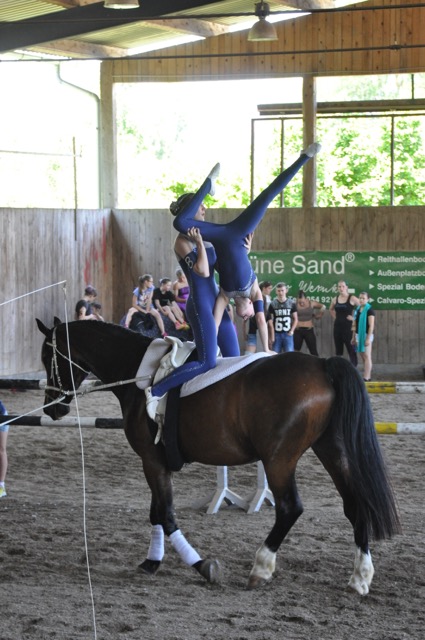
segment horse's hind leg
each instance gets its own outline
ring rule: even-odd
[[[275,499],[275,523],[266,540],[256,553],[255,562],[250,574],[248,582],[248,589],[256,588],[270,580],[275,569],[276,555],[280,545],[291,528],[303,512],[303,508],[298,493],[294,476],[292,475],[288,481],[284,490],[279,490],[273,486],[272,478],[268,476],[269,485]]]
[[[367,524],[361,519],[358,510],[356,497],[351,489],[346,476],[348,466],[345,462],[344,454],[336,444],[328,441],[325,445],[321,440],[320,444],[313,445],[313,450],[333,480],[336,487],[343,501],[344,514],[353,526],[354,539],[356,547],[354,559],[354,569],[347,585],[361,595],[367,595],[374,575],[374,569],[369,548]]]

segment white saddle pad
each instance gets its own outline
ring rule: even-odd
[[[270,354],[263,352],[238,357],[218,358],[216,367],[208,371],[197,376],[191,380],[183,384],[180,395],[183,397],[193,394],[229,376],[257,360],[269,356]]]
[[[255,361],[268,356],[269,354],[262,352],[244,356],[225,358],[218,358],[216,367],[206,372],[183,384],[181,391],[181,397],[187,396],[197,392],[225,378]],[[135,383],[141,389],[145,389],[152,385],[152,381],[159,366],[161,359],[169,349],[171,345],[162,339],[158,338],[153,341],[148,348],[144,357],[135,376],[141,379]]]

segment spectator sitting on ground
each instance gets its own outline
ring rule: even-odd
[[[189,325],[186,322],[183,313],[177,304],[174,296],[171,290],[172,283],[170,278],[162,278],[160,281],[160,286],[154,290],[152,297],[152,301],[158,311],[162,314],[170,319],[178,330],[185,330],[189,329]]]
[[[152,307],[152,294],[154,290],[153,282],[153,278],[151,274],[144,274],[138,278],[139,285],[133,290],[132,306],[128,311],[124,323],[125,328],[129,328],[133,315],[138,312],[144,317],[148,316],[156,321],[163,338],[167,335],[161,315],[157,309]]]
[[[96,317],[97,320],[105,322],[104,321],[104,319],[102,315],[101,316],[102,305],[98,302],[93,302],[92,307],[92,312]]]

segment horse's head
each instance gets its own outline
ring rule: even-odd
[[[49,406],[44,407],[44,412],[54,420],[57,420],[69,413],[70,409],[69,405],[73,397],[72,392],[74,388],[78,388],[89,373],[73,352],[68,352],[68,338],[65,325],[55,316],[53,329],[48,329],[38,318],[36,321],[39,329],[45,337],[42,347],[41,356],[47,375],[47,384],[45,394],[45,404]]]

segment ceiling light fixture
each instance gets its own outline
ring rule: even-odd
[[[138,0],[104,0],[104,8],[111,9],[136,9],[140,6]]]
[[[268,3],[262,1],[255,4],[255,15],[260,19],[251,28],[248,34],[248,41],[273,41],[278,39],[276,31],[273,25],[265,19],[270,13],[270,8]]]

